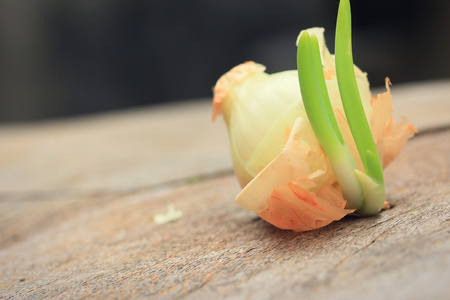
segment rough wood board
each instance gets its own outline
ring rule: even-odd
[[[124,191],[138,187],[146,187],[171,181],[215,172],[219,170],[228,169],[231,163],[226,132],[223,122],[211,123],[211,108],[210,101],[196,101],[168,106],[141,109],[73,119],[0,127],[0,192],[35,192],[65,189],[108,191]]]
[[[450,124],[450,80],[442,80],[440,81],[432,81],[420,84],[412,83],[401,85],[396,85],[395,82],[391,88],[393,96],[394,108],[394,114],[398,120],[402,115],[406,115],[410,121],[423,131],[427,131],[439,128],[448,127]]]
[[[450,164],[450,130],[421,136],[411,141],[398,160],[387,170],[388,197],[395,207],[375,217],[362,219],[350,217],[319,230],[300,233],[279,230],[234,205],[232,199],[238,188],[232,175],[207,180],[194,184],[156,190],[141,190],[100,203],[85,203],[86,207],[21,241],[0,251],[0,286],[3,298],[30,298],[49,297],[72,298],[139,297],[200,299],[209,297],[268,299],[281,296],[285,298],[340,299],[362,295],[367,299],[421,299],[428,297],[443,299],[448,295],[450,278],[450,199],[448,183]],[[184,216],[174,223],[159,225],[152,224],[151,215],[164,211],[169,202],[184,211]]]
[[[449,105],[450,83],[446,82],[427,83],[411,94],[410,87],[394,86],[394,104],[400,115],[416,111],[412,119],[423,133],[408,144],[404,152],[386,172],[388,197],[395,207],[373,218],[361,219],[350,217],[317,231],[296,234],[276,229],[236,206],[232,201],[239,189],[229,170],[230,164],[226,134],[222,122],[210,125],[210,103],[201,102],[98,116],[0,128],[0,298],[71,298],[140,297],[197,299],[210,297],[269,299],[276,297],[318,299],[344,299],[363,295],[369,299],[389,298],[414,299],[428,297],[444,300],[449,293],[450,271],[449,207],[450,133]],[[185,213],[177,222],[157,226],[152,221],[152,215],[165,211],[170,202]],[[429,96],[425,106],[422,98],[424,94]]]

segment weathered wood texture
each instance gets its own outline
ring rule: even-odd
[[[231,172],[226,132],[222,123],[210,124],[210,103],[201,102],[82,118],[41,123],[0,127],[0,299],[53,298],[164,298],[208,299],[215,297],[233,299],[427,299],[447,299],[450,292],[450,81],[393,87],[396,107],[423,131],[409,143],[399,157],[386,171],[388,199],[395,207],[372,218],[347,217],[320,230],[301,233],[278,230],[234,204],[233,199],[239,188]],[[177,222],[160,225],[152,223],[152,215],[165,211],[170,202],[185,213]]]

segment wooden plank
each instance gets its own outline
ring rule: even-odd
[[[275,297],[319,299],[341,299],[363,295],[367,299],[393,298],[400,299],[416,299],[426,297],[441,299],[448,295],[450,278],[450,230],[450,200],[448,182],[450,166],[450,130],[418,137],[409,144],[398,160],[387,170],[388,197],[395,207],[372,218],[350,217],[319,230],[300,233],[279,230],[234,205],[232,199],[238,188],[232,176],[204,180],[199,183],[158,190],[142,190],[79,210],[67,219],[1,251],[0,289],[4,298],[24,298],[49,297],[72,298],[139,297],[201,299],[209,297],[271,299]],[[184,212],[184,217],[173,223],[158,225],[152,224],[152,215],[163,212],[169,202]]]
[[[271,299],[276,298],[341,299],[363,295],[369,299],[389,298],[406,299],[429,297],[444,299],[449,292],[450,272],[449,250],[450,194],[449,188],[450,152],[449,107],[450,81],[424,83],[417,87],[393,85],[394,104],[399,114],[405,114],[424,132],[412,140],[386,173],[388,198],[395,206],[376,217],[362,219],[350,217],[319,230],[303,233],[295,233],[276,229],[232,202],[239,188],[231,173],[226,132],[222,122],[210,125],[210,103],[199,101],[154,109],[146,108],[138,110],[65,120],[0,127],[0,298],[23,298],[140,297],[197,299],[210,297]],[[183,218],[173,223],[157,225],[152,222],[153,214],[165,212],[170,202],[183,211]]]
[[[432,81],[419,84],[413,83],[398,85],[394,83],[391,89],[393,95],[394,109],[394,116],[398,119],[403,115],[407,116],[409,121],[416,125],[422,131],[429,131],[440,128],[445,128],[450,126],[450,80],[441,80],[439,81]]]
[[[211,108],[210,101],[195,101],[154,108],[147,108],[103,115],[4,127],[0,127],[0,191],[36,191],[62,189],[107,190],[127,190],[139,187],[146,187],[170,181],[211,173],[228,168],[231,164],[226,130],[223,122],[211,123]]]

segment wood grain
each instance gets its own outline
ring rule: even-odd
[[[226,134],[222,124],[209,124],[209,103],[195,102],[179,106],[148,109],[36,124],[21,124],[0,128],[0,295],[1,299],[58,298],[101,298],[208,299],[215,297],[230,299],[352,299],[357,297],[367,299],[446,299],[450,291],[450,187],[450,119],[434,118],[433,111],[449,111],[450,83],[420,84],[426,95],[436,95],[425,104],[408,92],[410,87],[393,89],[396,103],[408,116],[408,110],[423,111],[414,118],[422,133],[410,142],[396,161],[386,171],[387,195],[394,208],[370,218],[347,217],[324,228],[310,232],[296,233],[277,229],[232,203],[239,188],[231,172]],[[165,212],[169,203],[183,211],[183,217],[176,222],[159,225],[152,223],[152,215]]]

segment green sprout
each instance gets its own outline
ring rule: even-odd
[[[353,137],[363,164],[364,173],[357,169],[356,163],[345,143],[337,124],[329,98],[325,82],[317,37],[305,31],[301,34],[298,45],[297,59],[298,73],[302,97],[307,115],[316,136],[328,158],[339,183],[348,208],[356,209],[356,213],[363,215],[370,215],[378,213],[381,209],[385,198],[384,182],[382,168],[376,147],[363,109],[354,71],[351,43],[351,16],[349,0],[341,0],[338,12],[336,31],[336,46],[335,50],[336,64],[336,71],[339,89],[346,117]]]

